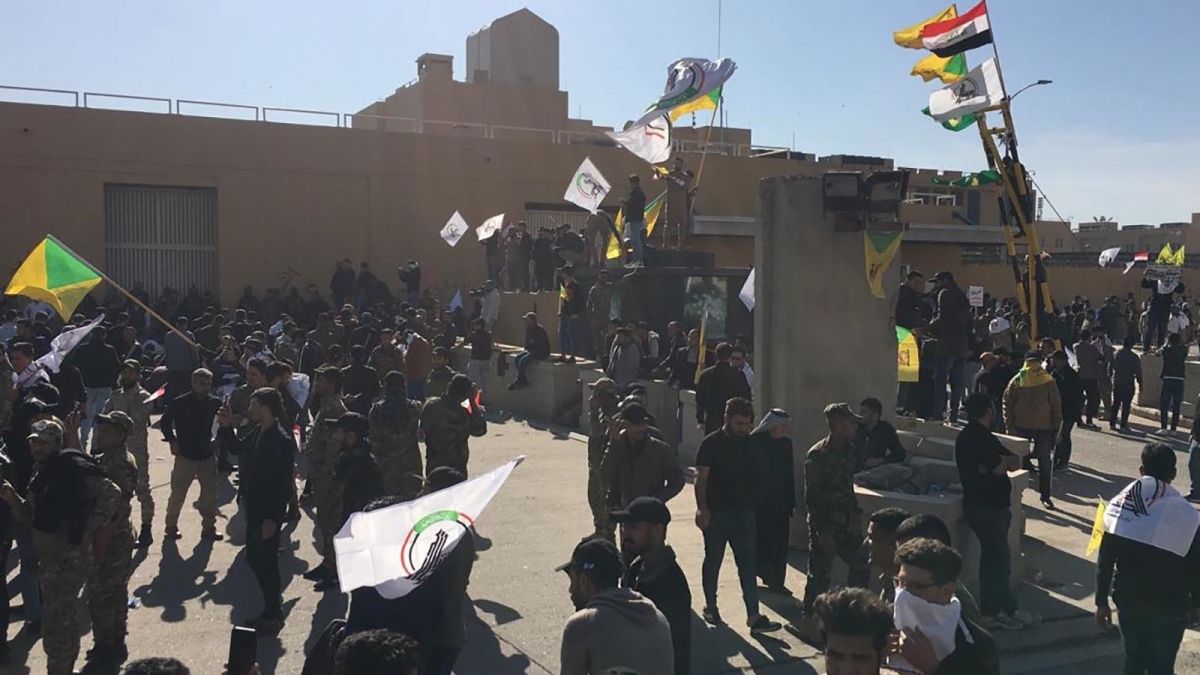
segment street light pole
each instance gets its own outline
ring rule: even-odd
[[[1019,89],[1013,94],[1008,97],[1008,101],[1012,101],[1022,92],[1032,87],[1052,84],[1053,80],[1044,79],[1040,79]]]

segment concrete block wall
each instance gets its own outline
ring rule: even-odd
[[[913,433],[926,439],[926,446],[932,439],[940,439],[949,442],[950,450],[948,456],[941,456],[945,452],[940,448],[946,444],[939,444],[937,449],[918,448],[917,453],[936,452],[940,454],[928,454],[924,456],[936,457],[953,460],[953,450],[954,442],[963,427],[957,427],[938,421],[907,417],[898,417],[894,423],[898,431]],[[1020,437],[1003,434],[995,434],[1001,443],[1011,452],[1023,457],[1030,453],[1030,441]]]
[[[890,300],[872,296],[865,275],[863,232],[836,232],[831,218],[822,211],[822,179],[794,176],[764,178],[759,184],[758,232],[755,238],[755,355],[762,366],[756,370],[755,396],[756,408],[780,407],[789,411],[797,468],[801,467],[808,448],[828,433],[822,410],[830,401],[856,402],[869,395],[881,399],[884,409],[894,409],[897,379],[896,344]],[[793,518],[792,545],[808,547],[803,509]],[[895,262],[885,274],[883,286],[890,295],[899,285],[899,266]],[[686,445],[690,418],[686,410],[683,417]],[[803,495],[803,480],[797,475],[797,495]]]
[[[1141,357],[1143,374],[1143,384],[1138,393],[1136,401],[1138,405],[1153,408],[1158,408],[1161,394],[1161,376],[1162,360],[1159,353],[1142,353]],[[1186,361],[1185,366],[1185,375],[1183,404],[1181,414],[1185,417],[1194,418],[1196,413],[1195,404],[1200,393],[1200,361]]]

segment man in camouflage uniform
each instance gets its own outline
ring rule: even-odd
[[[841,558],[849,568],[847,587],[867,587],[869,575],[866,553],[862,545],[861,510],[856,500],[852,482],[856,456],[853,444],[861,418],[845,402],[826,406],[824,411],[829,427],[829,435],[810,448],[804,463],[805,498],[809,536],[809,574],[804,596],[804,610],[811,613],[814,600],[829,589],[832,566],[835,555]]]
[[[607,357],[606,332],[611,312],[611,302],[613,294],[613,287],[609,280],[609,272],[605,269],[600,269],[597,280],[589,291],[587,299],[587,310],[589,319],[590,333],[594,357],[599,361],[603,355]]]
[[[332,489],[332,480],[340,449],[334,438],[336,430],[330,423],[345,413],[347,409],[342,400],[342,371],[332,366],[324,366],[316,371],[314,394],[320,406],[308,434],[304,455],[308,465],[308,481],[316,511],[316,523],[321,531],[322,563],[303,575],[305,579],[316,582],[319,590],[332,583],[336,571],[333,545],[333,537],[340,527],[339,508],[340,495]]]
[[[450,381],[457,373],[449,366],[450,354],[449,350],[443,346],[433,348],[432,355],[432,369],[426,381],[425,392],[426,399],[444,395]]]
[[[120,410],[96,416],[98,461],[108,479],[117,485],[121,493],[117,516],[111,527],[111,534],[106,547],[96,549],[85,595],[90,616],[95,647],[87,653],[88,660],[116,665],[129,657],[125,642],[128,610],[128,588],[134,543],[131,515],[131,502],[140,482],[139,468],[133,455],[126,448],[127,442],[137,428],[131,416]]]
[[[38,467],[29,487],[28,499],[23,499],[7,481],[0,486],[0,497],[7,501],[17,517],[32,523],[34,547],[39,557],[38,575],[43,596],[42,644],[46,654],[48,675],[71,675],[79,652],[80,633],[77,621],[79,594],[90,572],[94,547],[104,557],[121,501],[121,491],[105,474],[95,460],[76,449],[64,449],[65,426],[56,419],[33,422],[29,439],[31,451]],[[76,420],[72,420],[70,446],[79,445]]]
[[[125,446],[136,462],[137,476],[135,490],[141,513],[141,528],[137,543],[138,548],[148,547],[153,541],[152,528],[154,513],[154,502],[151,493],[148,472],[149,457],[147,440],[150,421],[150,404],[146,403],[149,394],[140,384],[140,364],[135,360],[128,360],[123,363],[117,388],[113,390],[103,409],[104,413],[121,412],[132,420],[132,428],[125,441]]]
[[[598,380],[594,385],[589,401],[588,476],[587,492],[588,502],[592,513],[594,526],[594,536],[601,536],[611,541],[615,539],[615,528],[609,521],[607,499],[608,488],[603,479],[601,468],[603,459],[614,430],[619,434],[619,425],[615,418],[618,407],[615,382],[606,377]]]
[[[422,462],[418,440],[418,425],[421,414],[421,403],[407,399],[407,382],[403,373],[393,370],[385,375],[383,393],[380,399],[372,405],[369,415],[371,447],[383,473],[385,491],[388,496],[398,496],[408,500],[418,496],[423,486]]]
[[[470,402],[468,411],[463,405],[472,395],[474,386],[466,375],[456,375],[450,382],[446,395],[429,400],[420,416],[420,426],[426,442],[426,475],[439,467],[448,466],[460,472],[464,477],[468,475],[467,467],[469,458],[469,436],[481,437],[486,434],[487,426],[483,411]]]

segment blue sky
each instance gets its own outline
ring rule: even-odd
[[[679,56],[717,56],[717,0],[587,3],[529,0],[527,4],[495,0],[425,2],[369,0],[342,3],[326,0],[169,2],[164,1],[12,2],[0,40],[0,84],[46,87],[352,112],[415,77],[415,58],[426,51],[454,54],[457,78],[463,77],[465,36],[496,17],[526,5],[559,28],[561,49],[561,88],[570,93],[570,112],[613,126],[633,117],[662,90],[666,64]],[[1062,216],[1078,221],[1105,214],[1125,224],[1188,220],[1200,207],[1195,186],[1200,180],[1200,134],[1192,123],[1200,96],[1193,65],[1200,61],[1200,43],[1194,39],[1200,3],[1132,3],[1120,0],[992,0],[989,7],[1010,90],[1043,77],[1055,83],[1026,92],[1013,104],[1023,159]],[[948,133],[918,113],[934,86],[907,74],[922,52],[895,47],[889,33],[943,9],[937,0],[822,2],[810,0],[724,0],[721,55],[735,58],[740,69],[725,90],[730,126],[751,126],[757,144],[788,146],[819,154],[849,153],[891,156],[901,165],[975,170],[984,162],[976,133]],[[973,65],[991,53],[983,48],[967,55]]]

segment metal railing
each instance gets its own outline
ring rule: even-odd
[[[386,116],[367,113],[348,113],[296,108],[273,107],[199,100],[156,97],[19,86],[0,85],[0,101],[36,105],[66,105],[39,101],[17,100],[3,96],[5,92],[64,95],[73,97],[72,107],[157,113],[275,123],[302,124],[360,130],[459,136],[495,140],[543,140],[555,144],[581,144],[616,148],[616,143],[600,132],[550,129]],[[788,149],[769,146],[678,139],[672,143],[677,151],[685,153],[708,153],[738,157],[787,157]],[[164,104],[165,111],[153,106],[149,109],[105,106],[104,101],[119,101]],[[253,121],[246,115],[221,115],[222,111],[253,112]],[[200,113],[197,109],[207,110],[210,114]]]

